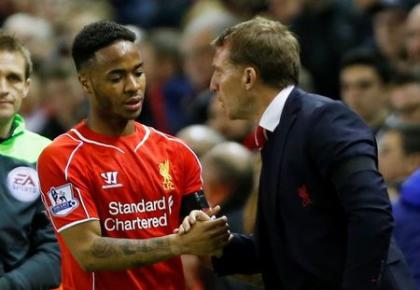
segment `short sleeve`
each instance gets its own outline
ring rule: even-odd
[[[67,148],[60,150],[60,147],[54,147],[50,145],[41,154],[39,158],[37,167],[40,184],[42,200],[47,210],[49,216],[56,231],[59,232],[65,229],[90,220],[98,220],[98,213],[89,191],[89,183],[88,172],[86,172],[86,168],[78,157],[77,153],[78,146],[69,149]]]

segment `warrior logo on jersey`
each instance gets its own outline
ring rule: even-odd
[[[38,179],[37,175],[36,170],[30,167],[21,166],[15,168],[11,171],[9,173],[7,177],[7,184],[10,192],[14,198],[22,202],[31,202],[38,198],[40,193],[39,190]]]
[[[74,197],[72,184],[68,183],[59,187],[52,187],[48,193],[48,196],[52,205],[49,209],[53,215],[60,216],[65,216],[73,210],[78,207],[79,203]]]
[[[105,183],[102,187],[104,189],[120,187],[122,187],[122,183],[118,183],[117,176],[118,178],[118,172],[116,171],[108,171],[110,172],[105,172],[101,173],[101,177],[103,178]]]
[[[167,191],[174,190],[175,188],[172,180],[172,176],[170,174],[170,164],[169,160],[167,160],[159,164],[159,170],[161,177],[162,175],[163,180],[162,184],[165,191]]]

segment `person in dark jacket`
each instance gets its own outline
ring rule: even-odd
[[[260,179],[255,237],[233,234],[221,257],[212,259],[215,271],[221,275],[240,273],[245,274],[261,272],[266,290],[413,290],[414,286],[401,252],[391,239],[393,222],[390,203],[384,181],[377,169],[377,148],[374,134],[356,113],[347,108],[342,102],[306,92],[297,87],[300,63],[298,42],[291,32],[279,22],[258,17],[227,29],[213,43],[216,49],[213,62],[214,72],[210,86],[224,106],[230,118],[255,120],[259,125],[255,139],[261,148],[262,168]],[[202,211],[196,211],[184,220],[180,232],[186,232],[191,223],[207,217]]]

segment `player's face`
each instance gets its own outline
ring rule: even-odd
[[[244,67],[232,64],[229,60],[229,48],[225,46],[216,49],[215,55],[213,61],[214,72],[213,73],[210,85],[210,89],[216,93],[216,97],[221,101],[222,105],[230,119],[248,119],[251,114],[254,110],[252,100],[247,92],[244,88]]]
[[[0,51],[0,126],[8,124],[15,114],[20,108],[23,98],[25,98],[28,92],[30,81],[25,78],[25,58],[18,52]]]
[[[92,112],[104,120],[132,120],[137,118],[141,111],[143,102],[146,83],[145,75],[143,69],[143,62],[141,54],[138,48],[134,43],[127,41],[119,41],[96,52],[94,60],[88,66],[86,72],[81,74],[79,78],[86,92],[91,98],[91,107]]]

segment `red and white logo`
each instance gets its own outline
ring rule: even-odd
[[[118,172],[116,171],[111,171],[107,172],[101,173],[101,177],[103,178],[105,183],[102,187],[103,189],[112,188],[122,187],[122,184],[118,183],[117,176],[118,178]]]
[[[22,167],[17,167],[10,171],[7,177],[7,184],[10,192],[13,197],[20,201],[25,202],[31,202],[38,198],[40,193],[39,189],[39,185],[38,178],[36,170],[30,167],[20,166]]]

